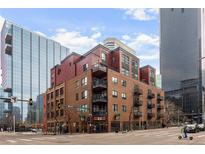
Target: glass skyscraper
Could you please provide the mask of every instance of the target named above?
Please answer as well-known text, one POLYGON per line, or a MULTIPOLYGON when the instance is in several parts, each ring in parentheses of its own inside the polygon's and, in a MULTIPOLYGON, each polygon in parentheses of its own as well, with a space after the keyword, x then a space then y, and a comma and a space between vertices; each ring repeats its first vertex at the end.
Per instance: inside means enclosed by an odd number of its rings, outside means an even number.
MULTIPOLYGON (((40 94, 46 91, 46 89, 50 87, 50 69, 55 65, 59 64, 69 53, 69 49, 63 46, 59 43, 38 34, 30 31, 19 26, 9 21, 4 20, 2 29, 1 30, 1 58, 2 80, 2 86, 5 92, 6 92, 11 96, 15 96, 20 99, 27 99, 32 98, 35 104, 40 104, 42 99, 39 99, 40 94)), ((14 105, 20 107, 21 111, 21 120, 25 120, 28 114, 28 104, 21 102, 19 102, 14 105)), ((8 109, 12 110, 12 105, 10 105, 8 109)), ((43 109, 39 108, 37 112, 43 109)))

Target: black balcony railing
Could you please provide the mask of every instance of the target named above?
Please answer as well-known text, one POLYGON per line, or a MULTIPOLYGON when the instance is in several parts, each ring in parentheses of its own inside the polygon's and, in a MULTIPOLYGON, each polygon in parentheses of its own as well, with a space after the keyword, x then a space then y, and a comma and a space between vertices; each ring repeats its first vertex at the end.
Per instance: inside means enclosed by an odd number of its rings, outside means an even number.
POLYGON ((97 64, 93 66, 93 72, 101 71, 106 72, 107 72, 106 66, 105 66, 101 64, 97 64))
POLYGON ((5 49, 5 53, 9 55, 13 54, 12 53, 12 45, 8 44, 6 44, 5 49))
POLYGON ((93 96, 93 100, 94 104, 96 102, 107 102, 107 96, 105 96, 101 94, 94 94, 93 96))
POLYGON ((160 109, 158 110, 163 109, 164 109, 164 106, 160 104, 157 104, 157 109, 160 109))
POLYGON ((139 100, 134 100, 134 106, 142 106, 143 105, 143 101, 139 100))
POLYGON ((98 111, 93 111, 92 115, 95 116, 106 116, 107 115, 107 111, 105 110, 102 110, 98 111))
POLYGON ((107 86, 107 80, 96 79, 94 80, 93 81, 93 88, 100 88, 98 87, 102 88, 106 88, 107 86))
POLYGON ((134 110, 134 117, 142 117, 142 112, 138 111, 139 110, 134 110))
POLYGON ((150 109, 155 107, 155 104, 149 103, 148 101, 147 105, 147 109, 148 107, 150 109))
POLYGON ((147 97, 148 99, 152 99, 155 98, 155 94, 151 92, 148 92, 147 97))
POLYGON ((157 99, 158 101, 162 101, 163 99, 163 97, 159 95, 157 95, 157 99))
POLYGON ((134 86, 134 94, 137 95, 142 95, 143 93, 142 88, 141 90, 138 86, 134 86))
POLYGON ((152 112, 148 112, 147 115, 148 118, 150 118, 154 117, 154 113, 152 112))

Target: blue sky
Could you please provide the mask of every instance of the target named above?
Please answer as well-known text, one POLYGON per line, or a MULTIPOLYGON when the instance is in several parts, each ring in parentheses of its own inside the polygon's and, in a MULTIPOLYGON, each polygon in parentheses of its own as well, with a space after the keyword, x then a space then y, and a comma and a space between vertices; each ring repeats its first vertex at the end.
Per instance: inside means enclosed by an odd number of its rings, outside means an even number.
POLYGON ((154 66, 159 73, 159 13, 158 9, 0 9, 0 16, 7 19, 12 21, 28 29, 36 32, 51 38, 63 44, 68 47, 73 51, 81 53, 84 53, 108 37, 115 37, 119 39, 125 43, 136 51, 136 55, 140 58, 141 62, 140 65, 142 66, 148 64, 154 66))

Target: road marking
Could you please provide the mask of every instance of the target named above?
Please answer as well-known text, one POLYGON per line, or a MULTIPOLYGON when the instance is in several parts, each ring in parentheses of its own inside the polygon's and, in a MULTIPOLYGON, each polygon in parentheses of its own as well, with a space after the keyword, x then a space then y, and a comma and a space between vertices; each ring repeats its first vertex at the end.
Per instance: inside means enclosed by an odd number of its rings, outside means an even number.
POLYGON ((12 140, 7 140, 7 142, 14 143, 16 143, 16 141, 12 140))
POLYGON ((42 138, 32 138, 30 139, 37 140, 45 140, 42 138))
POLYGON ((46 139, 50 139, 55 140, 57 138, 51 137, 45 137, 46 139))
POLYGON ((199 135, 201 136, 196 136, 199 138, 204 137, 205 135, 199 135))
POLYGON ((20 140, 28 142, 32 141, 33 140, 25 139, 18 139, 20 140))

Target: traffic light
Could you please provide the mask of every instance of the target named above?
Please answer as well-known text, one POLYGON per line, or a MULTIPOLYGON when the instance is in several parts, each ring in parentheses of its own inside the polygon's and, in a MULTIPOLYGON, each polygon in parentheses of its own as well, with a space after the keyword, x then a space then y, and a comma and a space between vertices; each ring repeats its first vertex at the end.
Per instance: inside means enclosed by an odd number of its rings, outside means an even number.
POLYGON ((31 97, 29 100, 30 101, 28 101, 30 106, 33 105, 33 101, 31 97))
POLYGON ((61 104, 59 102, 58 107, 59 110, 61 108, 61 104))
POLYGON ((12 96, 10 99, 11 103, 16 103, 17 101, 17 97, 12 96))

